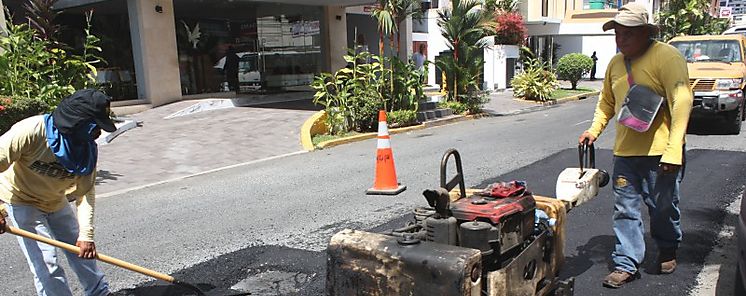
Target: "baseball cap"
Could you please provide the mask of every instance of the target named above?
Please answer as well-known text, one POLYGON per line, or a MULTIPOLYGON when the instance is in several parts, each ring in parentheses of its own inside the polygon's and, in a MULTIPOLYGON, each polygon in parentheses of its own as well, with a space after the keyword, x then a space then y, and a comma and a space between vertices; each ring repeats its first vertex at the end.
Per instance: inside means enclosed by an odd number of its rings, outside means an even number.
POLYGON ((79 124, 93 121, 102 129, 108 132, 112 132, 116 131, 116 127, 108 114, 110 105, 111 97, 96 89, 83 89, 76 92, 62 100, 52 114, 55 125, 60 132, 64 134, 71 134, 79 124))
POLYGON ((613 20, 608 21, 602 25, 603 32, 613 29, 616 24, 628 27, 650 26, 656 33, 659 29, 656 24, 648 23, 649 14, 645 6, 636 2, 631 2, 620 7, 618 13, 613 20))

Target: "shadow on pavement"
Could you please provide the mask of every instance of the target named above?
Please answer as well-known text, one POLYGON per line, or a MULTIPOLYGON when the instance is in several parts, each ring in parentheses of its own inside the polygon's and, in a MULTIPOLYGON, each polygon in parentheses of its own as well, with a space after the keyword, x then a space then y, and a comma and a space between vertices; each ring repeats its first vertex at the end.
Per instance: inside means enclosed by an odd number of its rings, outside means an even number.
POLYGON ((700 135, 732 135, 733 133, 729 132, 727 125, 724 120, 717 118, 710 121, 698 120, 692 120, 689 124, 687 130, 687 134, 700 135))
POLYGON ((96 178, 95 185, 98 185, 108 183, 108 181, 114 181, 118 180, 118 178, 123 176, 122 174, 112 173, 111 171, 103 170, 98 170, 97 173, 96 178))

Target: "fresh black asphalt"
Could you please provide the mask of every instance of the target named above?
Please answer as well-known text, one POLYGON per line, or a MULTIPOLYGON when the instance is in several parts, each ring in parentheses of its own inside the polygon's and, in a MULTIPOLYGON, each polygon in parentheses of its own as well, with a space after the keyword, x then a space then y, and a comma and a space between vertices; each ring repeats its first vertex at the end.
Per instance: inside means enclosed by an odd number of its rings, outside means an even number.
MULTIPOLYGON (((613 290, 601 287, 601 280, 613 268, 609 256, 615 242, 611 222, 613 199, 609 185, 603 189, 597 198, 569 212, 566 228, 566 263, 559 276, 564 279, 575 277, 575 295, 687 295, 696 284, 697 275, 703 267, 705 258, 714 245, 724 219, 728 214, 725 209, 743 189, 746 179, 746 153, 709 150, 692 150, 687 152, 687 165, 685 178, 681 186, 682 196, 680 205, 682 213, 683 242, 678 255, 679 266, 676 272, 670 275, 659 275, 652 273, 655 246, 648 240, 647 258, 642 267, 642 278, 627 285, 621 289, 613 290)), ((195 284, 212 295, 231 295, 230 287, 247 278, 270 271, 279 271, 296 275, 287 283, 274 283, 275 291, 264 289, 259 295, 291 295, 316 296, 324 294, 326 260, 325 253, 270 245, 255 245, 176 272, 173 276, 185 282, 195 284)), ((529 165, 491 179, 483 180, 478 187, 484 187, 493 182, 511 180, 526 180, 530 190, 539 195, 552 196, 557 175, 566 167, 577 162, 577 149, 567 149, 529 165)), ((188 291, 160 282, 147 282, 133 289, 118 291, 117 295, 165 296, 170 295, 194 295, 188 291)), ((610 150, 598 150, 596 157, 597 167, 611 171, 612 154, 610 150)), ((380 231, 403 225, 411 216, 406 215, 368 231, 380 231)), ((409 188, 420 191, 426 188, 409 188)), ((335 226, 341 230, 344 225, 335 226)))

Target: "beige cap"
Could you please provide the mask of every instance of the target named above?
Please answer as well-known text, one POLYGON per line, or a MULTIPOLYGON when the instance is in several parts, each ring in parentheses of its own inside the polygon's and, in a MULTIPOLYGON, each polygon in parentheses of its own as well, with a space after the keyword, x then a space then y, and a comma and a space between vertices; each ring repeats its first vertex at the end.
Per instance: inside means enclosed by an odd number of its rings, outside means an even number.
POLYGON ((619 12, 614 19, 603 24, 602 31, 607 31, 613 29, 616 24, 628 27, 650 26, 656 33, 659 29, 656 24, 648 23, 649 16, 645 6, 636 2, 631 2, 619 8, 619 12))

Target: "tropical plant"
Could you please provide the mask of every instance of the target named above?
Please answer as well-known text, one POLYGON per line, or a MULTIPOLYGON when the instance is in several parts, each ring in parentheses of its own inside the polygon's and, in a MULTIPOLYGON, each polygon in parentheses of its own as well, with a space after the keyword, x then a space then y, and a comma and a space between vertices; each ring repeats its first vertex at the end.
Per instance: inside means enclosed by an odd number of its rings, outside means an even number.
POLYGON ((482 50, 487 44, 485 37, 494 32, 493 12, 479 8, 482 3, 478 0, 452 0, 452 8, 439 11, 438 23, 441 29, 441 33, 446 40, 450 50, 449 54, 436 61, 436 65, 445 73, 449 99, 458 100, 460 95, 469 93, 478 89, 479 85, 478 81, 481 74, 483 54, 482 50))
POLYGON ((316 92, 314 96, 314 103, 323 105, 327 114, 327 124, 331 134, 337 135, 352 131, 362 132, 371 131, 376 127, 378 110, 386 109, 387 104, 382 94, 385 83, 381 77, 386 77, 389 70, 383 66, 383 58, 366 52, 355 54, 351 52, 343 57, 349 63, 349 67, 341 69, 334 73, 322 73, 314 79, 311 86, 316 92), (368 63, 360 63, 360 61, 372 61, 368 63))
POLYGON ((558 79, 570 81, 572 90, 576 89, 578 82, 582 77, 590 71, 593 66, 593 60, 589 57, 580 53, 571 53, 560 58, 557 64, 556 71, 558 79))
POLYGON ((500 13, 509 13, 518 11, 518 6, 521 2, 518 0, 486 0, 485 3, 485 8, 491 11, 495 11, 499 14, 500 13))
MULTIPOLYGON (((92 13, 88 12, 86 16, 86 27, 84 31, 84 35, 82 51, 77 53, 67 49, 70 47, 50 39, 45 39, 41 36, 48 36, 51 31, 47 29, 44 34, 26 24, 14 24, 9 21, 6 25, 8 36, 0 36, 0 74, 0 96, 9 97, 15 100, 27 98, 40 100, 51 109, 55 107, 61 99, 71 94, 76 90, 95 86, 95 78, 96 69, 94 65, 101 61, 97 56, 100 51, 98 45, 99 39, 90 32, 92 13)), ((55 27, 47 22, 47 26, 55 27)), ((44 23, 40 20, 35 23, 44 23)))
POLYGON ((27 19, 30 25, 36 32, 36 36, 42 39, 51 41, 54 45, 58 45, 56 39, 62 27, 54 21, 61 13, 61 11, 52 9, 53 4, 58 0, 28 0, 23 6, 27 13, 27 19))
POLYGON ((396 110, 394 111, 387 112, 387 122, 389 126, 393 128, 400 127, 409 126, 414 124, 417 122, 416 115, 416 110, 396 110))
POLYGON ((387 35, 391 42, 391 46, 393 46, 393 39, 396 38, 396 48, 398 53, 400 48, 399 37, 399 25, 409 17, 417 19, 422 17, 421 0, 378 0, 378 6, 372 11, 372 16, 376 19, 380 36, 379 45, 379 54, 384 55, 384 39, 387 35))
POLYGON ((496 26, 495 27, 495 44, 519 45, 524 43, 528 35, 527 29, 524 23, 523 18, 519 13, 513 12, 506 13, 498 13, 495 19, 496 26))
POLYGON ((663 41, 667 41, 674 37, 682 35, 695 35, 720 34, 729 26, 729 19, 721 18, 717 18, 709 14, 711 3, 709 0, 671 0, 664 2, 663 8, 656 16, 657 22, 661 30, 660 37, 663 41))
POLYGON ((446 109, 450 109, 452 110, 454 114, 462 114, 466 113, 468 109, 466 105, 466 104, 456 101, 447 101, 443 102, 440 102, 438 105, 439 108, 446 109))
POLYGON ((511 80, 511 84, 513 87, 514 96, 527 100, 547 101, 551 98, 551 94, 558 86, 556 75, 550 69, 547 63, 539 61, 538 59, 531 59, 527 63, 523 72, 517 75, 511 80))
POLYGON ((386 57, 385 62, 391 65, 393 75, 382 77, 386 80, 385 85, 393 85, 393 89, 385 89, 384 96, 390 107, 389 110, 411 110, 416 111, 418 108, 418 102, 424 98, 424 91, 421 83, 422 79, 420 72, 415 69, 415 65, 411 62, 404 62, 395 57, 391 58, 386 57), (392 82, 387 81, 393 78, 392 82))

